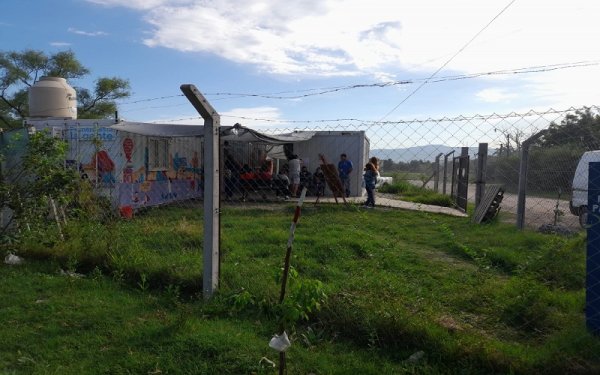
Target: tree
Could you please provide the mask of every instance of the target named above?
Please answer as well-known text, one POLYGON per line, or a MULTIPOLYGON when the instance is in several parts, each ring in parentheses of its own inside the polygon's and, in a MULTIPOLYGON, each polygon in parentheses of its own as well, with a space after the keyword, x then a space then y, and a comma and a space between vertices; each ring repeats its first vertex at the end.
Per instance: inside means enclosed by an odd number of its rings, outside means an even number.
POLYGON ((567 114, 560 124, 552 122, 541 138, 536 142, 539 146, 550 147, 565 145, 567 144, 585 149, 598 149, 600 146, 600 115, 593 113, 589 107, 582 110, 577 110, 572 114, 567 114))
MULTIPOLYGON (((48 76, 61 77, 67 79, 77 79, 87 75, 91 72, 79 62, 72 51, 64 51, 49 55, 41 51, 31 50, 26 50, 22 52, 0 52, 0 127, 16 128, 20 126, 21 122, 29 114, 28 101, 28 90, 41 76, 48 76)), ((117 107, 115 100, 130 96, 129 81, 115 77, 110 78, 102 77, 96 80, 93 90, 76 87, 78 95, 78 117, 83 118, 107 118, 113 115, 117 107)))
MULTIPOLYGON (((577 164, 583 153, 590 150, 596 150, 600 148, 600 116, 589 108, 568 113, 560 123, 552 122, 547 129, 543 130, 540 137, 534 142, 529 154, 528 183, 528 189, 532 191, 557 194, 558 191, 565 192, 570 191, 573 178, 577 164)), ((520 156, 517 152, 501 151, 499 155, 488 159, 488 173, 495 183, 502 183, 506 189, 516 191, 518 185, 520 156)), ((510 135, 517 147, 513 150, 509 140, 509 133, 503 133, 507 140, 504 150, 508 147, 512 151, 518 151, 523 137, 522 131, 510 135)))
POLYGON ((118 108, 114 100, 130 96, 128 81, 115 77, 111 78, 101 78, 96 81, 95 89, 93 93, 86 89, 81 88, 77 88, 78 102, 78 118, 104 118, 112 116, 118 108))
MULTIPOLYGON (((0 182, 0 204, 11 209, 11 223, 15 221, 17 229, 33 231, 43 227, 48 215, 50 205, 62 207, 66 205, 74 199, 77 186, 80 181, 77 171, 64 167, 64 161, 67 150, 67 143, 44 132, 37 132, 28 136, 28 142, 21 159, 21 170, 9 172, 8 177, 0 182)), ((8 153, 19 153, 9 145, 4 151, 3 160, 7 159, 8 153)), ((13 143, 22 135, 18 133, 13 135, 13 143)), ((4 234, 8 227, 0 228, 0 233, 4 234)))

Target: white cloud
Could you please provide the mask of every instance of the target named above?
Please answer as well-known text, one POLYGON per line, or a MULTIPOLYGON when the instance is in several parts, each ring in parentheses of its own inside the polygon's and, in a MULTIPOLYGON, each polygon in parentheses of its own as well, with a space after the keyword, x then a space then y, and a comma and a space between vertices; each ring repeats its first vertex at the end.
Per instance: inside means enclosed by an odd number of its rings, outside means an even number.
POLYGON ((509 101, 517 97, 517 94, 508 92, 506 89, 496 88, 490 88, 479 91, 476 95, 479 99, 485 102, 494 103, 498 102, 509 101))
POLYGON ((192 2, 194 1, 178 0, 113 0, 87 0, 88 2, 104 6, 111 7, 126 7, 134 9, 147 10, 166 5, 170 5, 174 6, 192 2))
POLYGON ((80 30, 70 27, 68 28, 68 32, 80 35, 95 37, 98 36, 104 36, 108 35, 108 33, 101 31, 89 32, 80 30))
MULTIPOLYGON (((587 60, 600 60, 600 49, 594 47, 600 32, 600 24, 596 19, 600 11, 600 3, 587 0, 557 1, 536 0, 518 1, 502 14, 467 47, 454 57, 507 3, 472 0, 426 0, 407 2, 392 0, 301 0, 290 2, 275 0, 222 0, 218 1, 184 0, 87 0, 104 6, 122 6, 140 10, 152 29, 145 42, 148 46, 169 48, 181 51, 210 53, 242 64, 252 64, 262 71, 276 74, 330 76, 370 75, 378 78, 395 76, 402 80, 408 71, 425 77, 453 58, 443 72, 472 73, 587 60)), ((589 75, 587 81, 579 78, 580 68, 514 77, 518 85, 530 89, 531 98, 560 101, 591 99, 583 94, 596 94, 594 87, 600 87, 600 75, 597 68, 585 70, 589 75), (543 97, 532 97, 541 93, 543 97)), ((487 98, 495 98, 488 91, 487 98)))
POLYGON ((50 45, 54 47, 67 47, 71 45, 71 43, 65 42, 51 42, 50 45))

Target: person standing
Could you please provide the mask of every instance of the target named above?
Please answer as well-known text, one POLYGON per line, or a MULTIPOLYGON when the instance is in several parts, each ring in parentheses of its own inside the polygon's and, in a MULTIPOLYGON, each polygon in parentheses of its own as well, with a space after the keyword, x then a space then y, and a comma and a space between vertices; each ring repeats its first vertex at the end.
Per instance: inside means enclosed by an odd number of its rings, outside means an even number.
POLYGON ((346 154, 342 153, 340 156, 340 160, 338 164, 338 171, 340 179, 346 195, 346 197, 350 197, 350 175, 353 169, 353 163, 348 159, 346 154))
POLYGON ((240 172, 240 167, 238 162, 234 158, 229 147, 229 143, 225 140, 223 149, 224 155, 224 182, 226 198, 227 200, 231 199, 236 188, 240 172))
POLYGON ((373 156, 374 157, 369 158, 369 162, 374 165, 375 170, 377 173, 378 176, 379 174, 379 161, 377 157, 373 156))
POLYGON ((298 189, 300 182, 300 174, 301 170, 300 165, 300 160, 295 153, 288 161, 289 173, 289 177, 291 186, 290 191, 291 189, 291 197, 297 197, 298 189))
POLYGON ((374 192, 377 179, 377 172, 374 165, 370 162, 365 165, 365 172, 363 176, 366 192, 367 190, 367 200, 365 203, 365 207, 373 208, 375 205, 375 201, 374 192))
POLYGON ((369 163, 373 164, 376 174, 376 183, 378 182, 380 178, 380 173, 379 162, 378 158, 374 156, 369 159, 369 163))

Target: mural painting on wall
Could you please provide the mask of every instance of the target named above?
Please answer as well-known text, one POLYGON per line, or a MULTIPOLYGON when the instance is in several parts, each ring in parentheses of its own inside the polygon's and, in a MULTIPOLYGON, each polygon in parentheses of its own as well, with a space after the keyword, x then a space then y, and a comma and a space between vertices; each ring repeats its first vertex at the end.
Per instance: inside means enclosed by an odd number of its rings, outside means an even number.
POLYGON ((104 186, 111 186, 116 183, 114 174, 115 168, 115 164, 106 150, 100 150, 94 153, 89 163, 81 163, 79 168, 82 178, 89 179, 89 180, 103 185, 104 186))
POLYGON ((122 145, 123 149, 126 159, 126 164, 123 170, 123 183, 134 183, 133 174, 133 166, 131 158, 134 146, 133 140, 130 138, 125 138, 122 145))
POLYGON ((130 206, 134 208, 171 202, 172 201, 199 197, 202 193, 201 182, 201 171, 199 167, 198 152, 194 151, 190 164, 187 157, 181 155, 177 152, 168 155, 168 167, 162 170, 150 169, 148 159, 148 147, 144 148, 143 164, 136 172, 132 157, 135 146, 133 140, 129 138, 125 138, 122 145, 126 160, 123 172, 123 182, 119 187, 119 202, 121 207, 130 206))

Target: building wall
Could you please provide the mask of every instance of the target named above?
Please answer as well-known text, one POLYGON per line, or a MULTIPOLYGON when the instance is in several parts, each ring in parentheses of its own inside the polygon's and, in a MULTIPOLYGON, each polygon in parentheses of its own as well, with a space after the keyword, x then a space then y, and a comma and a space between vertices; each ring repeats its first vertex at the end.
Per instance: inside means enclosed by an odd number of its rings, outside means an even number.
POLYGON ((113 121, 79 120, 49 120, 37 121, 28 122, 38 130, 48 129, 56 136, 60 136, 67 141, 69 146, 66 163, 73 168, 78 169, 84 179, 88 180, 100 192, 111 199, 115 206, 137 208, 162 204, 174 201, 198 197, 202 196, 202 139, 197 137, 175 137, 171 138, 147 136, 117 131, 109 127, 113 121), (153 139, 165 143, 165 163, 156 169, 151 166, 152 157, 149 149, 153 139))
MULTIPOLYGON (((363 170, 364 166, 367 162, 369 153, 369 142, 363 131, 354 131, 350 132, 336 131, 327 132, 323 131, 316 133, 314 137, 307 141, 294 144, 294 151, 300 158, 312 174, 320 164, 319 154, 323 154, 327 162, 336 166, 340 159, 340 154, 346 153, 348 158, 353 164, 353 171, 351 175, 351 185, 350 183, 351 196, 363 196, 364 190, 361 186, 363 170)), ((332 194, 328 190, 325 194, 332 194)))

